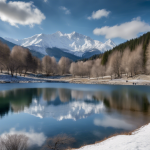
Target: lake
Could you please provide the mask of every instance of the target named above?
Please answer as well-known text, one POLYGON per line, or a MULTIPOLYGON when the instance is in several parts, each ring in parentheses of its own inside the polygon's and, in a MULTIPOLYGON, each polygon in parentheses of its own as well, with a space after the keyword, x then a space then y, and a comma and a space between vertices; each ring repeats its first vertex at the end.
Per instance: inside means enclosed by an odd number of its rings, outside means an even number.
POLYGON ((150 86, 133 86, 111 85, 93 85, 62 83, 37 83, 17 84, 0 84, 0 134, 2 135, 7 133, 11 133, 24 134, 28 136, 30 140, 29 141, 30 149, 41 149, 47 138, 56 136, 56 135, 64 133, 73 137, 76 139, 76 142, 72 144, 72 147, 77 148, 83 145, 88 144, 92 144, 105 138, 117 133, 128 132, 133 130, 149 122, 150 122, 150 86))

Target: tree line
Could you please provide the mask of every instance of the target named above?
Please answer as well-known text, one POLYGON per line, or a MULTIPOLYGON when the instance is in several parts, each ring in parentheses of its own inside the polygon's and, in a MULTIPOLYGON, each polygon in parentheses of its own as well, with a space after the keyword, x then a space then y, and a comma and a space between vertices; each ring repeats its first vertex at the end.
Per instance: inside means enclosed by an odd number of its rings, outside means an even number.
POLYGON ((62 57, 58 63, 54 57, 46 56, 41 60, 39 58, 32 56, 31 52, 27 49, 20 46, 16 46, 10 51, 9 47, 6 45, 0 42, 0 67, 1 73, 3 70, 7 70, 12 76, 17 74, 26 76, 25 75, 29 72, 37 74, 44 74, 48 76, 51 75, 53 76, 58 75, 72 74, 75 78, 75 76, 86 77, 97 77, 95 78, 102 77, 108 75, 112 77, 110 78, 117 77, 122 77, 122 73, 127 75, 127 77, 143 73, 145 73, 149 74, 150 72, 150 42, 148 43, 146 53, 144 52, 143 48, 143 44, 138 44, 140 45, 135 46, 135 48, 131 50, 130 47, 126 47, 123 51, 119 50, 110 51, 112 52, 110 54, 109 51, 105 52, 101 58, 99 58, 92 60, 73 62, 69 59, 64 57, 62 57), (146 62, 144 62, 145 56, 146 58, 146 62))
POLYGON ((142 45, 143 53, 143 62, 145 66, 146 64, 147 58, 146 53, 147 55, 147 50, 150 39, 150 32, 146 32, 148 33, 144 34, 141 36, 137 38, 133 39, 130 40, 118 45, 112 49, 103 53, 103 54, 94 55, 91 57, 87 59, 84 59, 81 61, 94 60, 98 58, 101 58, 102 60, 102 64, 105 65, 106 65, 106 64, 108 60, 109 55, 115 51, 120 51, 122 54, 123 52, 126 48, 129 48, 131 52, 132 51, 135 50, 136 47, 141 44, 142 45))
POLYGON ((111 80, 114 76, 114 78, 121 78, 124 73, 127 77, 132 77, 132 76, 144 73, 145 74, 149 74, 150 72, 150 41, 149 44, 147 46, 146 56, 146 60, 147 60, 145 64, 143 60, 144 59, 144 55, 143 46, 142 44, 137 45, 131 52, 131 49, 129 47, 125 48, 124 51, 117 50, 113 51, 109 54, 107 53, 109 52, 104 53, 103 56, 104 58, 104 55, 107 55, 106 60, 102 59, 102 58, 103 57, 92 60, 80 61, 71 63, 70 71, 73 76, 81 76, 81 77, 85 76, 92 77, 97 77, 95 78, 106 76, 106 75, 111 76, 111 80))
POLYGON ((3 70, 7 70, 8 74, 11 74, 12 76, 16 75, 17 77, 18 73, 20 76, 24 75, 24 76, 29 72, 38 74, 43 73, 47 75, 65 74, 69 73, 69 68, 72 61, 70 59, 63 57, 60 59, 58 63, 54 57, 46 56, 41 60, 38 58, 32 55, 30 51, 26 48, 24 48, 20 46, 14 46, 12 50, 10 51, 9 47, 1 42, 0 43, 0 70, 2 74, 3 70))

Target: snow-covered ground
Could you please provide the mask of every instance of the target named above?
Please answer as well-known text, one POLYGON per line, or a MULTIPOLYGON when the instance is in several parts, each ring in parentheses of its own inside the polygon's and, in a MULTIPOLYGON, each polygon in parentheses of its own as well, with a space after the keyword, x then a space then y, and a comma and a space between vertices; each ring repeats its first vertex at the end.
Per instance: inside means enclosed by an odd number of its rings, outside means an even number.
POLYGON ((150 85, 150 76, 148 75, 139 75, 135 78, 128 78, 114 79, 112 81, 110 76, 99 77, 98 79, 93 77, 89 79, 88 77, 83 77, 85 78, 79 77, 74 78, 70 75, 60 76, 44 76, 42 75, 38 76, 31 74, 24 77, 22 75, 21 77, 19 76, 15 77, 17 76, 12 77, 11 75, 5 74, 0 74, 0 83, 20 83, 37 82, 63 82, 72 83, 89 84, 105 84, 122 85, 133 85, 133 83, 137 85, 150 85))
POLYGON ((32 74, 28 75, 24 77, 25 76, 18 76, 20 75, 15 76, 14 74, 13 78, 11 75, 1 73, 0 76, 0 83, 26 83, 33 82, 31 83, 38 82, 69 82, 69 80, 62 80, 61 78, 65 76, 47 76, 49 77, 42 75, 40 77, 36 77, 36 74, 35 76, 32 74))
POLYGON ((30 77, 16 76, 18 77, 14 76, 12 77, 11 75, 1 74, 0 75, 0 82, 4 82, 8 83, 15 82, 44 82, 44 80, 31 77, 30 77))
POLYGON ((133 82, 131 83, 135 82, 133 83, 146 82, 150 82, 150 81, 146 80, 137 79, 131 80, 125 79, 127 80, 123 79, 114 79, 108 82, 133 82))
POLYGON ((130 135, 120 135, 112 137, 102 142, 96 144, 90 145, 85 146, 75 150, 150 150, 150 124, 147 124, 149 125, 144 126, 139 129, 135 131, 130 135))

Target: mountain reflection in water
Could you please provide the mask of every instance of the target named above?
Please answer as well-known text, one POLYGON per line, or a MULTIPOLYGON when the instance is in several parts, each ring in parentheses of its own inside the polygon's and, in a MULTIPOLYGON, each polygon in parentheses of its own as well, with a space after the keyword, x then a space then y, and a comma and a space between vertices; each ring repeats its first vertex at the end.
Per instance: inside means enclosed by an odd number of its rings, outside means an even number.
MULTIPOLYGON (((3 127, 0 132, 3 133, 4 131, 8 133, 23 133, 31 137, 32 144, 36 145, 35 136, 39 136, 39 148, 44 143, 47 137, 55 136, 60 133, 66 133, 70 134, 75 137, 77 142, 72 147, 79 147, 84 144, 91 144, 108 136, 117 133, 133 130, 146 123, 150 121, 150 95, 149 91, 142 91, 136 88, 122 88, 118 87, 114 88, 107 88, 91 90, 89 89, 84 90, 76 88, 69 88, 69 89, 60 87, 62 88, 36 88, 16 89, 5 91, 0 91, 0 114, 1 118, 7 118, 10 114, 20 114, 19 119, 16 117, 13 123, 8 126, 6 131, 5 127, 3 127), (21 123, 24 118, 22 118, 22 114, 27 114, 26 119, 26 123, 25 125, 21 123), (18 124, 22 124, 18 130, 16 127, 18 124), (37 118, 36 120, 31 117, 37 118), (47 122, 50 121, 50 124, 47 122)), ((6 123, 0 118, 0 123, 5 125, 6 123)), ((10 121, 12 119, 8 117, 10 121)))
MULTIPOLYGON (((32 110, 32 114, 33 112, 35 116, 37 111, 38 115, 41 111, 40 117, 49 117, 47 116, 53 117, 47 113, 51 113, 56 114, 55 109, 55 107, 59 107, 57 109, 57 114, 62 110, 61 114, 60 115, 64 114, 63 111, 66 111, 65 118, 69 119, 66 117, 72 114, 66 114, 73 111, 75 113, 75 109, 77 114, 75 114, 73 114, 77 116, 71 119, 75 119, 74 120, 86 117, 89 115, 99 113, 103 109, 107 109, 107 111, 111 110, 112 108, 119 111, 124 112, 122 111, 126 110, 130 111, 130 113, 140 112, 149 114, 150 112, 150 95, 147 93, 141 93, 134 90, 122 89, 124 90, 117 91, 119 90, 105 91, 96 91, 92 92, 88 91, 81 91, 68 89, 44 88, 38 89, 18 89, 7 91, 1 91, 0 94, 0 113, 1 117, 8 113, 10 111, 15 112, 19 112, 24 111, 28 113, 32 110), (81 113, 82 110, 82 115, 81 113)), ((56 119, 60 120, 62 119, 58 118, 56 119)))

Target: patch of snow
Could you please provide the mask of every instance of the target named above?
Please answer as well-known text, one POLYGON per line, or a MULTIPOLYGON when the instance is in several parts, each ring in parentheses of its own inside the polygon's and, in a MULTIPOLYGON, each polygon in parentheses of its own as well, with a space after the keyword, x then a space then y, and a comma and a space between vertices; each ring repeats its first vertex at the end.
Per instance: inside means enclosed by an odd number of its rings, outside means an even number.
POLYGON ((41 82, 39 81, 43 82, 45 80, 40 79, 27 76, 28 77, 18 76, 16 77, 14 74, 13 78, 11 75, 1 74, 0 77, 0 81, 3 82, 9 83, 14 82, 41 82))
POLYGON ((121 135, 115 136, 104 141, 100 143, 85 146, 75 150, 150 150, 150 141, 149 143, 150 135, 150 124, 147 125, 142 127, 138 130, 132 133, 132 135, 121 135))
POLYGON ((148 80, 142 80, 136 79, 132 80, 124 79, 115 79, 108 81, 111 82, 126 82, 126 81, 130 82, 134 83, 132 82, 137 83, 141 83, 146 82, 150 83, 150 81, 148 80))

